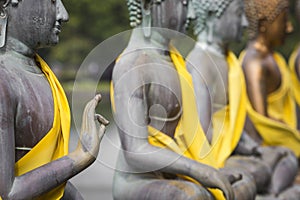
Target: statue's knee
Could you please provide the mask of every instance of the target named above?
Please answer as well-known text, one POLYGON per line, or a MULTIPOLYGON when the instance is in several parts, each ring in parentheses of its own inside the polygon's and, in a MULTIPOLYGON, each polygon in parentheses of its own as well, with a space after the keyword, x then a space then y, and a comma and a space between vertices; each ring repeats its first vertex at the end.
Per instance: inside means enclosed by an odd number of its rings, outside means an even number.
POLYGON ((300 185, 295 185, 291 187, 282 192, 279 196, 280 199, 287 200, 299 200, 300 198, 300 185))
POLYGON ((210 192, 205 188, 199 185, 195 184, 191 182, 185 182, 184 186, 185 187, 180 189, 182 190, 177 192, 179 192, 183 195, 182 198, 182 199, 189 200, 214 200, 214 198, 210 192))
POLYGON ((281 159, 276 166, 273 172, 269 189, 269 193, 276 194, 278 194, 292 185, 298 172, 298 162, 296 156, 291 152, 289 152, 286 156, 281 159))
POLYGON ((235 169, 240 169, 246 171, 251 174, 254 179, 254 182, 256 186, 257 190, 257 192, 262 193, 266 191, 267 190, 266 186, 269 184, 271 176, 272 176, 272 171, 271 167, 267 165, 261 160, 259 158, 253 157, 235 156, 237 157, 230 158, 226 163, 226 167, 229 167, 235 169))

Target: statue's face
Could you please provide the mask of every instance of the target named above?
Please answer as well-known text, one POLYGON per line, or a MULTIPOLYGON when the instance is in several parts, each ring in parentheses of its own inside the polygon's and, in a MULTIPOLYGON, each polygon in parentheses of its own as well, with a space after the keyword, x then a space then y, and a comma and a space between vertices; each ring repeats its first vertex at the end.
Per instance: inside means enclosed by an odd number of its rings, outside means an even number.
POLYGON ((214 28, 215 34, 221 38, 224 42, 228 42, 237 41, 241 39, 242 37, 243 31, 248 25, 248 24, 244 11, 244 5, 243 0, 233 0, 229 5, 223 14, 220 18, 221 19, 216 19, 214 28))
POLYGON ((269 41, 272 46, 276 46, 281 45, 284 43, 285 38, 288 33, 292 32, 293 28, 291 23, 288 18, 288 9, 284 9, 275 19, 272 23, 265 22, 265 31, 266 37, 269 41))
POLYGON ((35 49, 52 45, 57 44, 59 40, 59 35, 61 28, 62 22, 68 21, 68 14, 61 0, 27 0, 23 1, 20 1, 16 7, 9 6, 9 14, 8 31, 7 35, 15 38, 22 42, 30 48, 35 49))
POLYGON ((161 4, 155 5, 152 9, 153 15, 153 26, 156 27, 167 28, 173 30, 182 32, 185 30, 185 26, 184 26, 187 20, 188 6, 189 0, 163 0, 161 4), (160 5, 161 9, 158 9, 160 5), (161 14, 160 12, 159 10, 161 10, 161 14))

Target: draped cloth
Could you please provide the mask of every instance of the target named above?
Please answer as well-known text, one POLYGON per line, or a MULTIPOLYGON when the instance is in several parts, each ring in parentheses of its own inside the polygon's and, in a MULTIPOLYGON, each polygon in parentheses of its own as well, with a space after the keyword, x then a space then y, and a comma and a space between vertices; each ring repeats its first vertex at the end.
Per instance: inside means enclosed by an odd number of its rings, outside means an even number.
MULTIPOLYGON (((62 157, 68 154, 69 139, 70 129, 70 111, 67 99, 65 95, 64 91, 56 77, 44 60, 36 54, 36 60, 40 65, 41 69, 48 81, 51 87, 54 104, 54 118, 52 127, 48 133, 35 145, 33 149, 29 152, 17 162, 15 164, 15 175, 19 176, 50 162, 57 159, 62 157)), ((56 188, 38 198, 41 199, 49 199, 53 200, 59 199, 63 196, 65 185, 64 183, 56 188)))
MULTIPOLYGON (((281 75, 281 85, 277 90, 267 96, 267 111, 270 118, 260 114, 254 110, 249 100, 247 98, 247 113, 250 119, 254 125, 256 129, 261 136, 263 140, 264 145, 273 146, 284 146, 291 149, 296 155, 298 158, 300 155, 300 136, 296 128, 296 119, 295 102, 292 96, 290 76, 287 65, 283 57, 278 53, 273 53, 273 56, 279 68, 281 75)), ((240 56, 240 61, 242 62, 246 52, 242 52, 240 56)))
POLYGON ((295 63, 296 65, 296 60, 298 52, 298 48, 296 48, 291 55, 289 60, 289 64, 291 76, 292 84, 292 92, 295 100, 298 106, 299 105, 300 107, 300 82, 296 72, 296 68, 295 63))
MULTIPOLYGON (((171 48, 170 56, 178 74, 181 86, 182 100, 182 114, 175 132, 174 139, 153 127, 148 126, 149 135, 148 139, 151 144, 158 147, 166 148, 179 154, 207 165, 217 168, 223 167, 226 160, 229 157, 236 147, 242 133, 246 115, 246 109, 245 105, 246 99, 246 95, 245 84, 240 83, 244 81, 240 64, 235 55, 230 51, 227 57, 227 61, 229 66, 229 105, 218 111, 213 116, 213 127, 214 129, 212 143, 209 143, 199 121, 193 84, 191 76, 186 69, 185 62, 176 49, 171 48)), ((210 189, 216 199, 225 199, 221 191, 216 189, 210 189)), ((114 101, 113 84, 111 84, 111 99, 113 111, 114 109, 114 101)), ((190 178, 191 177, 182 177, 197 183, 198 182, 190 178)))
POLYGON ((199 121, 196 104, 194 89, 191 76, 186 70, 184 61, 177 51, 171 50, 171 57, 178 73, 181 85, 182 97, 182 115, 175 132, 174 140, 166 135, 156 130, 152 127, 148 127, 150 135, 149 141, 157 146, 166 146, 172 150, 187 157, 205 164, 218 168, 223 167, 226 160, 234 150, 241 136, 245 120, 246 112, 245 101, 246 103, 245 88, 240 83, 244 81, 241 75, 242 72, 238 61, 233 53, 229 52, 227 59, 229 67, 229 105, 213 114, 213 137, 211 145, 208 141, 199 121))

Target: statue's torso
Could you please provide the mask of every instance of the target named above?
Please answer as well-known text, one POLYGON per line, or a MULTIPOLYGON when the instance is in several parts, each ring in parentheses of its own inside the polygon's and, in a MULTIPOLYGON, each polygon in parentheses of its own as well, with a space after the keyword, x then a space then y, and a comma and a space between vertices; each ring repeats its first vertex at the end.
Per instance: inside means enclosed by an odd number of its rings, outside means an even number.
MULTIPOLYGON (((192 68, 191 73, 193 79, 199 79, 193 82, 203 82, 206 86, 209 93, 213 113, 219 110, 228 104, 228 73, 229 69, 227 64, 226 57, 221 55, 217 55, 208 51, 206 51, 199 47, 195 47, 189 56, 189 61, 193 65, 188 68, 192 68)), ((197 84, 194 84, 194 87, 197 88, 197 84)), ((196 102, 201 103, 201 97, 200 100, 196 102)))
MULTIPOLYGON (((14 109, 14 115, 11 120, 14 120, 15 144, 16 147, 22 147, 33 148, 48 132, 51 129, 53 121, 53 101, 51 89, 47 80, 37 66, 29 66, 21 62, 17 59, 8 60, 10 57, 2 59, 4 57, 0 58, 3 62, 1 69, 1 79, 5 79, 9 87, 11 96, 7 98, 16 103, 10 109, 14 109)), ((20 150, 16 150, 16 162, 29 151, 20 150)))
POLYGON ((253 78, 259 80, 259 87, 263 88, 262 91, 256 91, 259 92, 265 93, 265 95, 268 95, 276 91, 280 87, 281 83, 281 72, 279 67, 272 52, 267 53, 263 53, 258 50, 255 48, 249 48, 247 49, 246 50, 246 54, 243 61, 243 67, 246 74, 246 80, 250 80, 253 78))
POLYGON ((144 93, 142 95, 147 105, 147 116, 149 125, 172 137, 174 136, 175 130, 181 115, 181 91, 179 77, 175 68, 168 54, 161 51, 151 50, 142 50, 134 54, 139 54, 131 57, 135 59, 126 59, 126 62, 120 66, 116 66, 115 71, 119 68, 127 68, 128 71, 137 68, 139 72, 134 75, 140 77, 134 77, 143 81, 138 87, 142 88, 140 93, 144 93), (132 65, 127 63, 134 63, 132 65))
POLYGON ((266 86, 267 94, 270 94, 278 89, 280 89, 279 88, 281 84, 281 74, 280 69, 273 56, 271 55, 273 54, 270 54, 262 60, 262 67, 264 67, 265 74, 266 80, 266 86))

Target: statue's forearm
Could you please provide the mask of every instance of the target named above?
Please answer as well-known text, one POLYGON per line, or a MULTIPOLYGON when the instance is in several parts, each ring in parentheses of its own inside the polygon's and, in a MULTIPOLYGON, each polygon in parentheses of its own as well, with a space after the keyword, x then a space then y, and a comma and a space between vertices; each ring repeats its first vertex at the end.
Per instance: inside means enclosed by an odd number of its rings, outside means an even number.
POLYGON ((75 153, 71 153, 70 156, 65 156, 59 159, 47 164, 42 166, 23 175, 15 178, 13 186, 8 196, 8 199, 31 199, 38 196, 43 194, 60 185, 64 183, 69 179, 81 171, 89 165, 92 161, 88 164, 85 162, 87 158, 78 158, 82 155, 71 156, 75 153), (73 158, 77 158, 74 161, 73 158), (80 162, 77 161, 80 160, 80 162))
POLYGON ((125 151, 124 152, 127 163, 131 166, 131 168, 137 172, 142 172, 159 171, 172 174, 179 174, 191 177, 199 181, 202 179, 206 179, 206 175, 211 171, 212 167, 208 166, 185 157, 167 149, 159 148, 153 146, 149 144, 147 147, 143 147, 143 149, 139 149, 139 152, 125 151))
POLYGON ((100 95, 96 95, 94 99, 89 102, 86 107, 84 112, 82 129, 79 143, 76 150, 63 157, 35 169, 13 179, 13 183, 8 195, 1 196, 4 199, 30 199, 39 196, 64 183, 69 179, 77 174, 94 162, 99 151, 100 141, 105 131, 105 126, 109 122, 101 116, 96 115, 102 119, 97 119, 100 123, 100 129, 97 128, 95 122, 95 108, 102 97, 100 95))
POLYGON ((256 150, 259 145, 259 143, 258 143, 248 135, 248 133, 244 131, 236 148, 235 151, 237 154, 248 155, 252 155, 257 153, 256 150))
POLYGON ((204 186, 212 188, 218 188, 222 190, 228 199, 233 199, 232 196, 233 194, 231 186, 228 180, 217 170, 209 166, 185 157, 174 152, 170 150, 162 148, 157 148, 153 146, 148 143, 148 145, 145 145, 137 151, 133 149, 126 149, 122 152, 125 154, 125 158, 127 162, 136 173, 143 173, 153 171, 159 171, 174 174, 179 174, 187 176, 192 178, 196 180, 204 186))

